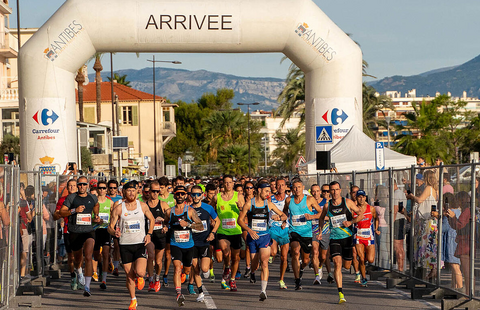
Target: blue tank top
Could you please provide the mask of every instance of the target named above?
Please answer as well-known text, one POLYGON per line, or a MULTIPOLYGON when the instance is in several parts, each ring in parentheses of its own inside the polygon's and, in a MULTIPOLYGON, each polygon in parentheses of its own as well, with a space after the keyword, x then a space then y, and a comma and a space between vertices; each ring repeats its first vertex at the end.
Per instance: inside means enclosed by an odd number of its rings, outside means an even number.
POLYGON ((248 226, 260 236, 265 235, 269 233, 268 228, 269 230, 269 213, 268 200, 265 200, 263 207, 257 207, 255 203, 255 198, 252 198, 251 203, 250 209, 247 213, 248 222, 248 226))
POLYGON ((294 197, 291 198, 289 206, 289 220, 288 220, 290 228, 289 227, 289 232, 294 232, 298 234, 302 237, 312 237, 312 221, 305 218, 305 214, 313 214, 313 212, 308 209, 307 204, 307 195, 304 195, 303 199, 301 200, 299 204, 295 203, 294 197))
POLYGON ((175 212, 175 208, 171 209, 169 225, 170 225, 170 244, 178 247, 184 249, 191 248, 195 245, 192 237, 192 229, 187 227, 182 227, 178 221, 183 220, 192 224, 192 220, 189 218, 188 211, 189 206, 185 205, 182 213, 178 215, 175 212))

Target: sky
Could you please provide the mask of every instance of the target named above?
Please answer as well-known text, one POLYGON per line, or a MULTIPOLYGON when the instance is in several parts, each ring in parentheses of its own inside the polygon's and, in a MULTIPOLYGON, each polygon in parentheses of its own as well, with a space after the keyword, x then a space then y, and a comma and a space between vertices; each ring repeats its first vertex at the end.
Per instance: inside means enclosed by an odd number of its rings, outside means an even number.
MULTIPOLYGON (((365 60, 369 63, 368 73, 380 79, 387 76, 400 75, 413 75, 440 68, 462 64, 480 54, 480 41, 477 36, 480 29, 480 1, 476 0, 449 1, 443 0, 404 0, 400 1, 372 0, 359 1, 355 0, 313 0, 317 5, 344 31, 360 44, 365 60)), ((161 53, 155 54, 157 60, 181 60, 181 65, 165 65, 163 66, 192 70, 205 70, 248 77, 272 77, 285 79, 290 62, 280 63, 283 53, 265 54, 175 54, 161 53)), ((63 0, 20 0, 20 28, 39 28, 65 1, 63 0)), ((152 54, 141 54, 139 58, 134 54, 115 54, 114 59, 114 69, 141 69, 152 65, 146 60, 152 58, 152 54)), ((10 5, 14 11, 10 19, 10 28, 16 28, 16 0, 11 0, 10 5)), ((104 71, 110 71, 110 59, 104 58, 103 63, 104 71)), ((89 67, 89 72, 93 72, 93 62, 89 67)))

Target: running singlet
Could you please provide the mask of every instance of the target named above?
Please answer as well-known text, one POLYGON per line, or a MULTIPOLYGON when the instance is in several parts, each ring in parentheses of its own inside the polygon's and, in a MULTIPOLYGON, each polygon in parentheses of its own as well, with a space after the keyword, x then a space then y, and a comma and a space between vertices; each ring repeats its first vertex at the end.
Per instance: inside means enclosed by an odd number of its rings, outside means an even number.
POLYGON ((330 227, 330 239, 343 239, 352 236, 352 232, 350 228, 343 225, 343 221, 351 221, 353 218, 352 214, 348 208, 346 204, 345 198, 342 198, 342 202, 338 206, 334 206, 331 200, 329 201, 327 215, 330 219, 329 223, 330 227))
POLYGON ((124 198, 120 195, 112 196, 108 196, 107 194, 108 199, 109 198, 115 203, 120 200, 124 198))
POLYGON ((264 200, 264 204, 263 207, 257 207, 255 203, 255 198, 252 198, 251 203, 250 210, 247 212, 248 226, 260 236, 268 234, 269 215, 270 211, 268 205, 268 200, 264 200))
POLYGON ((228 201, 224 201, 221 197, 221 193, 217 193, 217 204, 216 209, 218 216, 220 220, 220 226, 217 232, 218 234, 229 235, 237 235, 242 234, 241 228, 237 222, 240 211, 237 206, 238 196, 238 192, 234 191, 233 197, 228 201))
POLYGON ((302 237, 312 237, 312 221, 305 218, 305 214, 312 214, 314 213, 308 209, 307 204, 307 195, 304 195, 303 199, 296 205, 294 197, 291 197, 289 208, 289 223, 290 227, 289 229, 290 233, 294 232, 298 234, 302 237))
MULTIPOLYGON (((330 234, 329 220, 325 219, 324 222, 324 224, 322 228, 322 235, 326 235, 330 234)), ((319 202, 319 205, 323 212, 323 208, 327 205, 327 200, 325 199, 324 198, 320 204, 319 202)))
MULTIPOLYGON (((271 201, 279 210, 283 211, 284 207, 285 201, 288 196, 286 195, 284 200, 278 201, 273 194, 271 197, 271 201)), ((274 215, 278 215, 273 211, 271 209, 270 214, 270 216, 269 223, 271 227, 275 226, 276 227, 281 227, 281 226, 283 223, 283 221, 278 221, 272 220, 272 216, 274 215)), ((285 227, 287 228, 288 226, 288 221, 285 227)))
POLYGON ((174 198, 173 194, 170 193, 168 197, 164 199, 165 198, 163 198, 159 195, 158 199, 159 198, 162 201, 166 202, 167 204, 170 208, 174 207, 176 203, 174 198))
POLYGON ((143 211, 141 207, 141 203, 136 199, 136 206, 135 210, 127 210, 125 202, 121 202, 122 210, 120 217, 120 222, 119 226, 121 231, 121 235, 119 238, 119 245, 130 245, 142 243, 144 242, 145 234, 145 216, 143 211))
POLYGON ((202 202, 200 207, 196 208, 192 208, 196 211, 204 227, 200 230, 196 230, 192 228, 194 242, 195 246, 208 246, 210 243, 206 241, 212 229, 211 223, 211 219, 216 219, 217 215, 213 207, 207 204, 202 202))
MULTIPOLYGON (((104 221, 100 224, 94 223, 93 226, 94 229, 105 229, 108 227, 110 219, 111 205, 113 204, 112 200, 107 197, 105 201, 102 203, 99 202, 99 218, 104 221)), ((93 219, 94 215, 92 212, 92 217, 93 219)))
MULTIPOLYGON (((155 207, 151 207, 149 203, 151 202, 147 200, 147 205, 153 216, 155 220, 154 225, 153 234, 156 238, 160 239, 166 236, 166 233, 162 233, 162 231, 164 220, 165 215, 161 206, 161 202, 159 200, 155 207)), ((144 221, 150 225, 150 223, 146 217, 144 221)), ((149 229, 149 226, 145 225, 147 230, 149 229)))
MULTIPOLYGON (((356 236, 355 234, 356 239, 369 240, 374 240, 373 227, 373 216, 371 212, 371 207, 368 203, 367 205, 364 213, 364 218, 359 222, 356 225, 356 236)), ((358 215, 354 213, 353 216, 355 219, 358 215)))
POLYGON ((169 225, 170 227, 170 245, 185 249, 187 248, 191 248, 195 245, 192 237, 192 229, 187 227, 182 227, 180 224, 180 220, 183 220, 189 223, 192 223, 192 220, 189 218, 188 211, 189 206, 185 205, 182 213, 178 215, 175 212, 175 208, 171 209, 169 225))

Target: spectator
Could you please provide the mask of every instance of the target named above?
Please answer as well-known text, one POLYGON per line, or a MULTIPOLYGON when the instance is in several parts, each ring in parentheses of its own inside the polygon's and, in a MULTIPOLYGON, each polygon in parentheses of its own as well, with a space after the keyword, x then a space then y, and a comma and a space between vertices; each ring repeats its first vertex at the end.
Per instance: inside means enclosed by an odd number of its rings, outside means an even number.
POLYGON ((404 215, 406 203, 406 198, 404 192, 400 189, 398 187, 396 180, 394 180, 394 243, 394 248, 398 271, 404 271, 405 252, 404 248, 405 230, 405 217, 404 215))
POLYGON ((390 220, 388 216, 389 197, 388 188, 383 185, 377 185, 375 195, 375 200, 374 204, 375 210, 379 219, 379 225, 378 229, 380 232, 380 234, 376 234, 376 239, 375 244, 377 245, 378 261, 379 267, 384 268, 389 268, 389 243, 390 237, 389 226, 390 220))
POLYGON ((424 157, 418 157, 417 160, 417 165, 420 167, 418 168, 423 168, 427 167, 427 164, 424 157))
POLYGON ((470 272, 469 268, 470 264, 470 221, 471 217, 470 204, 470 197, 467 192, 463 191, 457 193, 456 198, 457 203, 460 208, 461 212, 460 216, 456 220, 449 212, 449 217, 453 219, 452 223, 457 233, 456 242, 457 240, 457 246, 454 256, 460 259, 462 272, 465 278, 465 292, 468 294, 470 291, 470 272))
POLYGON ((451 184, 450 183, 450 175, 448 173, 444 173, 443 176, 443 194, 448 193, 454 194, 454 190, 451 184))
POLYGON ((422 195, 423 191, 424 191, 426 186, 425 183, 423 174, 419 173, 417 174, 416 175, 416 195, 418 196, 422 195))
POLYGON ((30 207, 26 199, 25 191, 25 187, 22 182, 20 185, 20 198, 18 211, 20 219, 21 228, 20 233, 22 241, 21 246, 22 250, 20 261, 20 276, 23 277, 26 275, 26 268, 28 256, 29 251, 31 242, 31 234, 30 225, 33 218, 33 215, 30 209, 30 207))

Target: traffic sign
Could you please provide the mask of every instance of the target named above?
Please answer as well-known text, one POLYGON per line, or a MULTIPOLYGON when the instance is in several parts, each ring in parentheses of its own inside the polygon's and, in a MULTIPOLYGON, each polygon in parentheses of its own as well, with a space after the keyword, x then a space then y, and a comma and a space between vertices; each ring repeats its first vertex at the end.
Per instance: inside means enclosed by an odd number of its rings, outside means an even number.
POLYGON ((379 142, 375 142, 375 156, 376 170, 384 170, 385 168, 385 162, 384 147, 383 143, 379 142))
POLYGON ((324 125, 320 126, 316 126, 316 143, 318 144, 329 143, 333 143, 333 129, 332 125, 324 125))
POLYGON ((301 155, 297 162, 295 166, 297 169, 301 164, 305 164, 306 163, 306 159, 302 156, 301 155))

